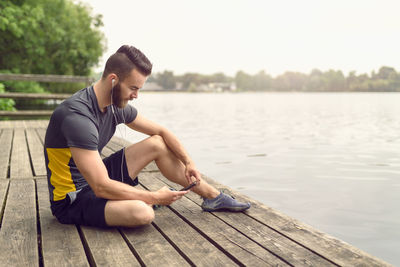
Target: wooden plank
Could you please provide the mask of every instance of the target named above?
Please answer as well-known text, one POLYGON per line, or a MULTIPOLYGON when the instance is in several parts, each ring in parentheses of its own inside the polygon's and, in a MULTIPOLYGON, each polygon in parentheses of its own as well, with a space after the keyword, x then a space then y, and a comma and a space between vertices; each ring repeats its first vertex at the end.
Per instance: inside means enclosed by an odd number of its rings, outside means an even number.
POLYGON ((236 264, 229 257, 219 250, 212 244, 189 225, 180 218, 168 208, 162 208, 157 210, 154 225, 167 236, 175 245, 182 252, 189 258, 194 265, 199 266, 231 266, 236 264))
POLYGON ((87 84, 91 84, 96 80, 92 77, 84 76, 61 75, 39 74, 20 74, 4 73, 0 73, 0 80, 4 80, 3 81, 7 80, 28 81, 49 82, 71 83, 78 82, 83 82, 87 84))
POLYGON ((2 132, 0 139, 1 148, 0 153, 0 179, 3 178, 7 178, 10 159, 11 145, 12 143, 13 133, 12 129, 4 129, 2 132))
POLYGON ((10 120, 8 121, 0 121, 0 129, 6 129, 25 128, 47 128, 47 126, 49 122, 48 120, 10 120))
POLYGON ((24 178, 33 176, 29 158, 27 144, 25 136, 25 132, 24 129, 17 128, 19 129, 15 129, 14 134, 13 144, 11 157, 10 174, 10 178, 24 178))
MULTIPOLYGON (((121 229, 126 238, 134 248, 138 254, 145 265, 150 266, 188 266, 189 264, 161 234, 153 225, 148 225, 135 228, 127 228, 121 229)), ((140 185, 139 188, 145 190, 140 185)))
MULTIPOLYGON (((209 177, 203 176, 206 181, 217 188, 228 191, 240 201, 247 201, 252 203, 252 207, 246 212, 247 216, 255 219, 274 230, 291 239, 297 243, 311 251, 320 255, 323 257, 332 261, 337 265, 348 266, 391 266, 391 265, 369 254, 338 239, 317 230, 303 223, 281 213, 261 203, 251 199, 243 195, 233 191, 229 188, 216 182, 209 177)), ((189 196, 195 202, 200 204, 199 200, 189 196)), ((215 213, 217 217, 221 213, 215 213)))
MULTIPOLYGON (((188 220, 227 251, 247 265, 257 266, 261 264, 283 265, 288 264, 296 266, 302 266, 311 264, 319 266, 332 266, 333 264, 283 236, 266 226, 247 216, 243 213, 219 212, 214 214, 202 211, 199 206, 202 201, 194 192, 187 195, 191 200, 184 198, 170 206, 188 220), (258 261, 264 261, 263 263, 258 261)), ((157 179, 167 180, 162 179, 160 173, 148 173, 140 177, 140 181, 153 190, 166 185, 157 179)), ((182 187, 168 181, 168 186, 178 189, 182 187)))
MULTIPOLYGON (((5 206, 6 194, 8 188, 9 180, 4 179, 0 179, 0 223, 2 220, 3 214, 5 206)), ((1 227, 1 222, 0 225, 1 227)))
MULTIPOLYGON (((316 265, 317 266, 335 266, 335 264, 314 253, 301 245, 289 239, 284 235, 280 234, 269 227, 257 221, 243 213, 221 212, 215 212, 213 215, 239 231, 255 242, 256 242, 269 251, 291 265, 298 266, 316 265)), ((182 187, 169 181, 160 174, 154 173, 153 172, 151 181, 158 178, 169 186, 178 189, 182 187)), ((202 201, 195 193, 191 193, 186 196, 189 198, 200 207, 202 201)))
MULTIPOLYGON (((389 264, 361 250, 331 236, 321 232, 305 224, 287 216, 259 202, 255 201, 240 194, 235 193, 229 188, 216 182, 210 178, 203 176, 203 178, 211 184, 220 189, 231 191, 240 201, 248 201, 252 203, 252 208, 246 212, 248 215, 260 221, 261 223, 282 234, 289 237, 302 246, 321 255, 327 259, 334 259, 335 263, 346 266, 347 265, 358 266, 360 265, 371 264, 371 266, 390 266, 389 264)), ((120 142, 119 137, 114 136, 111 143, 111 149, 117 150, 120 142)), ((156 171, 156 168, 155 164, 149 164, 149 171, 156 171)), ((146 168, 144 171, 148 171, 146 168)))
POLYGON ((9 121, 0 120, 0 128, 2 129, 13 128, 12 123, 13 122, 9 121))
POLYGON ((29 151, 32 162, 33 169, 35 177, 36 176, 41 176, 46 175, 45 161, 44 156, 43 150, 43 146, 35 130, 29 127, 26 131, 28 147, 29 147, 29 151))
POLYGON ((156 210, 156 216, 153 225, 166 236, 174 245, 178 249, 192 262, 190 263, 199 266, 230 266, 236 264, 231 259, 218 249, 194 229, 169 209, 169 208, 163 207, 156 210))
POLYGON ((75 225, 67 225, 59 223, 51 213, 49 198, 49 193, 46 179, 36 179, 40 222, 44 266, 89 266, 85 251, 78 232, 75 225))
MULTIPOLYGON (((254 242, 238 231, 217 218, 212 214, 207 212, 203 212, 200 207, 187 198, 182 198, 182 199, 172 204, 171 208, 178 213, 188 221, 196 228, 200 231, 227 253, 228 253, 238 261, 247 266, 287 266, 287 264, 258 244, 254 242)), ((157 174, 151 173, 145 173, 140 176, 140 182, 144 184, 150 190, 154 191, 166 185, 156 178, 157 174)))
MULTIPOLYGON (((195 265, 210 266, 221 264, 235 264, 228 257, 218 250, 197 232, 178 217, 174 213, 167 209, 161 209, 156 211, 156 216, 155 225, 160 228, 183 253, 188 256, 195 265), (207 257, 204 256, 206 252, 207 257)), ((109 153, 117 151, 122 148, 120 140, 115 141, 114 137, 106 146, 110 148, 109 153)), ((148 250, 147 244, 144 244, 142 255, 148 250)), ((149 256, 144 258, 150 260, 149 256)), ((135 247, 135 249, 140 250, 140 248, 135 247)), ((133 240, 130 241, 134 244, 133 240)))
POLYGON ((28 129, 31 128, 47 128, 47 126, 49 122, 48 120, 27 120, 26 119, 25 124, 28 129))
POLYGON ((0 111, 0 116, 11 117, 18 117, 37 116, 51 116, 53 112, 53 110, 19 110, 17 111, 0 111))
POLYGON ((146 172, 159 172, 159 170, 155 162, 153 161, 151 162, 141 171, 146 172))
POLYGON ((109 148, 107 146, 103 148, 102 153, 101 153, 103 157, 107 157, 114 153, 114 151, 109 148))
POLYGON ((0 98, 20 99, 55 99, 62 100, 70 97, 73 94, 50 94, 30 93, 24 93, 12 92, 9 92, 5 93, 0 93, 0 98))
POLYGON ((80 226, 84 237, 90 249, 91 255, 94 261, 97 266, 140 266, 140 264, 130 249, 118 230, 119 229, 114 228, 104 229, 84 226, 80 226))
POLYGON ((4 266, 37 266, 39 262, 38 252, 37 233, 36 210, 35 189, 33 180, 11 180, 8 196, 4 213, 2 225, 0 232, 0 254, 1 264, 4 266))
POLYGON ((37 127, 36 131, 42 144, 44 144, 45 139, 46 129, 38 128, 37 127))
MULTIPOLYGON (((123 148, 122 144, 124 143, 118 141, 116 140, 120 140, 115 138, 118 138, 114 136, 109 142, 106 146, 114 152, 115 152, 123 148)), ((129 144, 128 142, 127 144, 129 144)))

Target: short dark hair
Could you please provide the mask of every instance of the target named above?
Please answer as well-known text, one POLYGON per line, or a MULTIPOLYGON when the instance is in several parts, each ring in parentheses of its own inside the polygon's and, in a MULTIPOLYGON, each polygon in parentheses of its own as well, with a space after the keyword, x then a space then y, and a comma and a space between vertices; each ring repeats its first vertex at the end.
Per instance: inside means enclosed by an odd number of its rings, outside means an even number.
POLYGON ((122 45, 117 51, 117 52, 110 56, 107 61, 103 73, 102 78, 106 78, 110 73, 115 73, 119 78, 122 81, 128 76, 131 71, 135 68, 141 73, 146 76, 150 76, 152 69, 152 64, 146 56, 138 49, 132 46, 126 45, 122 45))

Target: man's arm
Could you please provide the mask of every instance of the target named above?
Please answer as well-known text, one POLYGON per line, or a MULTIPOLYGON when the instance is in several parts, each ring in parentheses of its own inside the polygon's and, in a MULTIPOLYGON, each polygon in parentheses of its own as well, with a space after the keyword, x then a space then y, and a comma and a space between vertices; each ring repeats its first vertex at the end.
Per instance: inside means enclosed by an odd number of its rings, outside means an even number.
POLYGON ((188 181, 190 183, 192 182, 191 177, 194 176, 199 183, 201 179, 201 176, 194 163, 188 154, 183 146, 178 139, 172 132, 165 128, 152 121, 145 118, 139 114, 138 114, 135 120, 126 125, 134 130, 151 136, 154 135, 159 135, 163 138, 165 142, 168 147, 185 166, 186 168, 185 174, 188 181))
POLYGON ((107 170, 98 152, 99 151, 71 147, 70 149, 74 161, 79 170, 86 180, 98 198, 99 197, 112 200, 141 200, 149 204, 154 204, 169 205, 177 198, 175 197, 188 193, 185 190, 183 194, 176 194, 179 192, 172 192, 166 187, 155 192, 151 192, 137 189, 133 187, 109 178, 107 170))

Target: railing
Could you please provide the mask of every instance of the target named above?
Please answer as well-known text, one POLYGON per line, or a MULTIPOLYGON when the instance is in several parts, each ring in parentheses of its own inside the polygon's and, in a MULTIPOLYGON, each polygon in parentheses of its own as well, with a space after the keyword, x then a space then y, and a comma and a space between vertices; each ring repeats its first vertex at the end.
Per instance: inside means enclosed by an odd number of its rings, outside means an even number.
MULTIPOLYGON (((66 83, 70 83, 81 82, 87 85, 91 84, 95 81, 93 77, 79 76, 57 75, 49 75, 27 74, 12 74, 0 73, 0 81, 10 80, 21 81, 53 82, 66 83)), ((19 99, 45 99, 62 100, 67 98, 71 96, 70 94, 50 94, 28 93, 22 93, 9 92, 5 93, 0 93, 0 98, 19 99)), ((0 116, 14 117, 41 116, 50 116, 53 111, 51 110, 20 110, 16 111, 0 111, 0 116)))
POLYGON ((76 82, 83 82, 89 85, 94 82, 94 78, 85 76, 80 76, 58 75, 51 75, 29 74, 16 74, 0 73, 0 80, 8 80, 27 81, 48 82, 57 82, 61 83, 76 82))

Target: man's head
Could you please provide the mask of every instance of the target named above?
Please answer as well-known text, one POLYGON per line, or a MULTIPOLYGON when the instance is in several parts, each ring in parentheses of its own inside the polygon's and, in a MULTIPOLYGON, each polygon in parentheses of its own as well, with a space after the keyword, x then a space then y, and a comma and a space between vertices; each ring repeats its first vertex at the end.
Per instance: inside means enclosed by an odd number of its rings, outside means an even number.
POLYGON ((135 67, 139 72, 145 76, 150 76, 152 69, 152 64, 144 54, 139 50, 133 46, 123 45, 117 51, 117 52, 110 56, 106 63, 102 78, 106 78, 109 74, 113 73, 117 75, 119 80, 123 81, 131 72, 135 67))
POLYGON ((105 67, 102 77, 102 80, 109 80, 106 82, 110 83, 114 79, 114 83, 110 84, 112 87, 111 93, 112 99, 112 103, 121 108, 125 106, 129 99, 137 98, 137 90, 142 87, 146 77, 150 75, 152 70, 152 64, 144 54, 139 50, 132 46, 124 45, 119 48, 116 53, 111 56, 107 61, 105 67))

